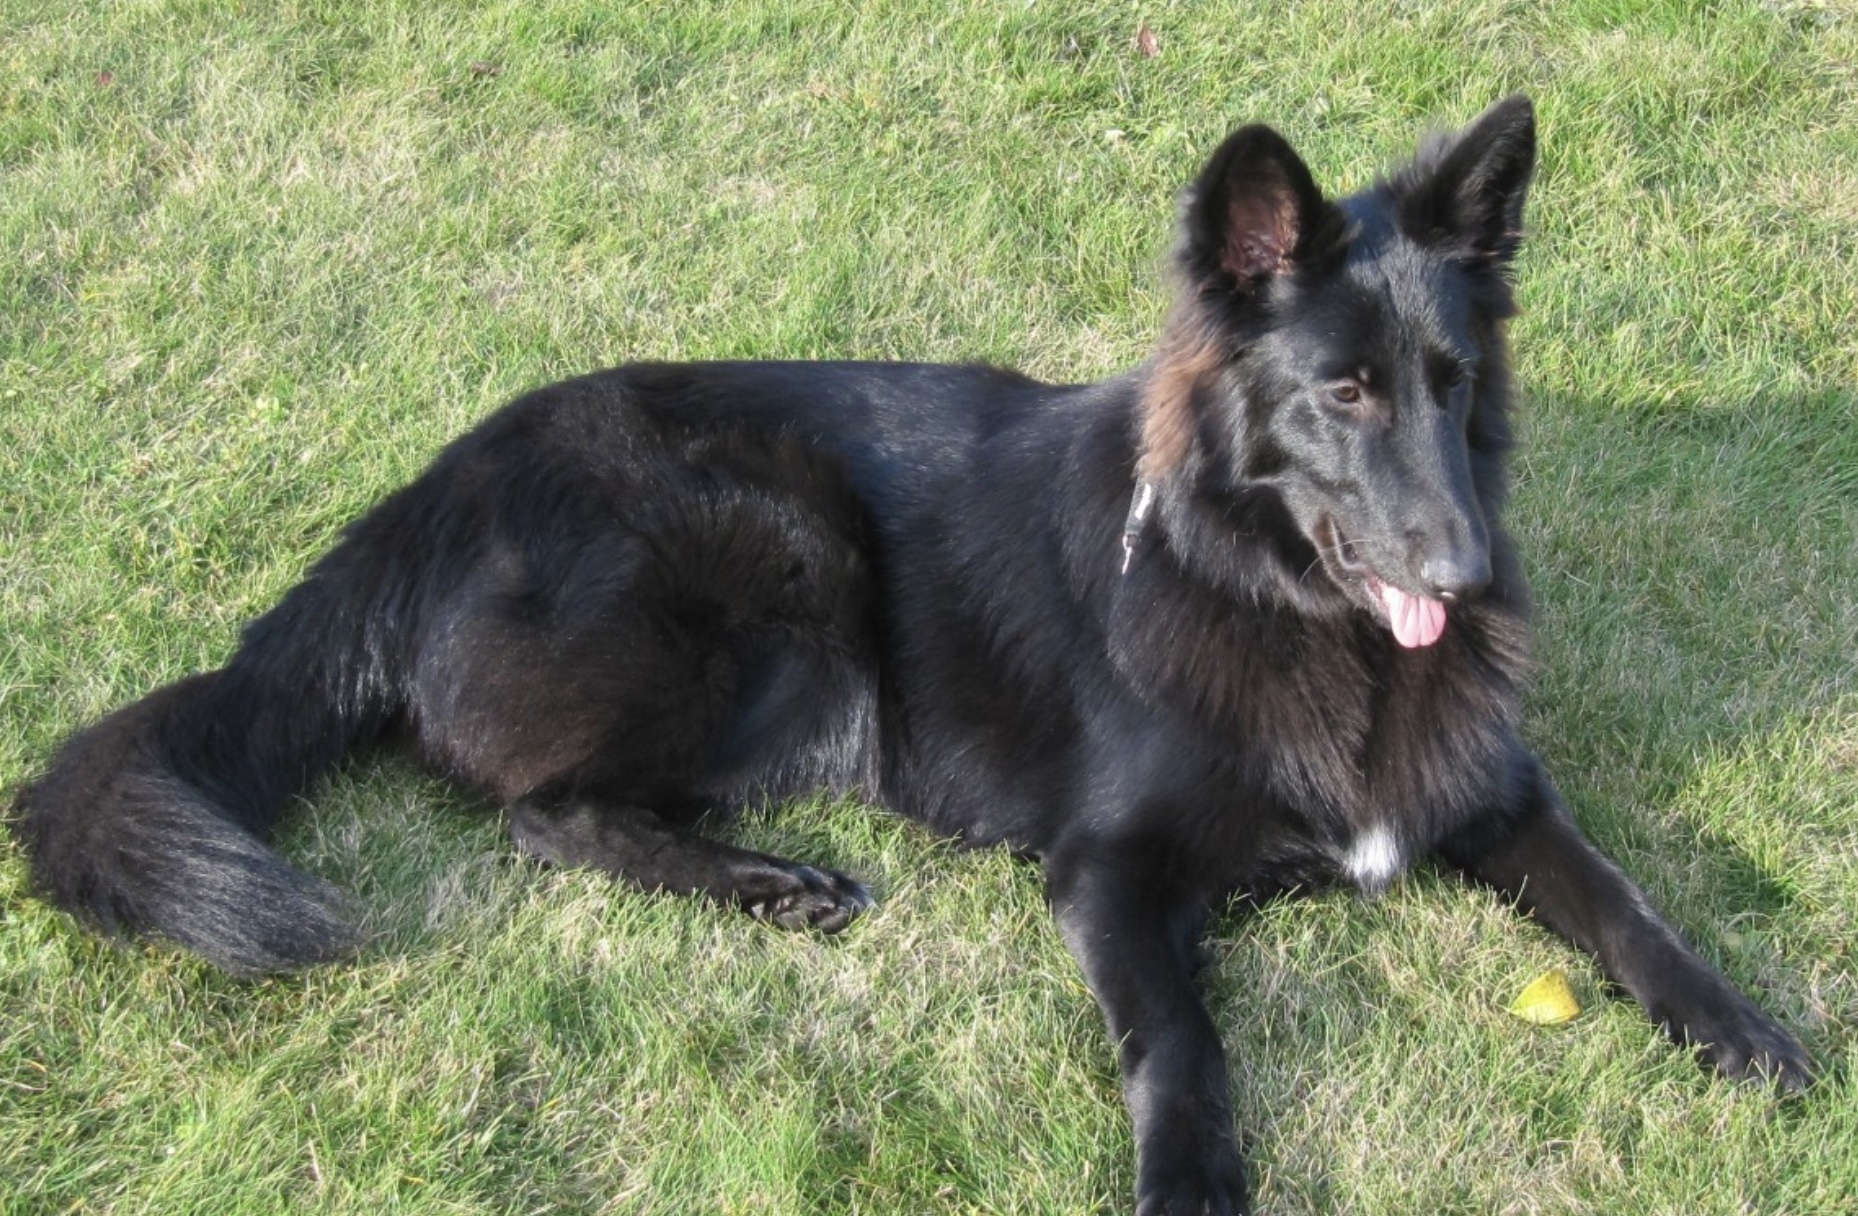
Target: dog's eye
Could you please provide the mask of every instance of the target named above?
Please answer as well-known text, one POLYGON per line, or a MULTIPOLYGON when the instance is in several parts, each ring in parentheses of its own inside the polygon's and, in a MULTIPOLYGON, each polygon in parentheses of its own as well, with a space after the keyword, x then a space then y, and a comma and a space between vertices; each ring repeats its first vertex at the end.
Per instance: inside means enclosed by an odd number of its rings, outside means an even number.
POLYGON ((1329 391, 1333 400, 1344 405, 1355 405, 1360 403, 1362 399, 1362 392, 1360 386, 1352 381, 1342 381, 1331 386, 1329 391))
POLYGON ((1433 373, 1436 382, 1442 390, 1449 393, 1470 384, 1475 377, 1475 365, 1471 362, 1441 356, 1435 363, 1433 373))

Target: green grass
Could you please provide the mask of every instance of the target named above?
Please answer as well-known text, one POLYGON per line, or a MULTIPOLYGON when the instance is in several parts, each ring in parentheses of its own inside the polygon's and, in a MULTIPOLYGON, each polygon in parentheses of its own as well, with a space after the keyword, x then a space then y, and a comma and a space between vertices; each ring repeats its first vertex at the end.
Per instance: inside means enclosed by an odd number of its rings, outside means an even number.
MULTIPOLYGON (((1508 89, 1537 97, 1544 141, 1513 339, 1531 406, 1512 519, 1538 587, 1543 645, 1530 729, 1584 822, 1725 969, 1804 1035, 1829 1077, 1794 1104, 1709 1079, 1603 989, 1594 967, 1490 899, 1422 871, 1374 904, 1330 894, 1220 925, 1210 979, 1263 1211, 1275 1213, 1846 1213, 1858 1195, 1858 30, 1851 0, 1161 4, 1055 3, 422 3, 0 2, 0 787, 25 779, 63 733, 164 681, 224 659, 239 624, 279 595, 352 515, 421 466, 444 440, 524 386, 631 357, 848 356, 999 360, 1054 378, 1099 378, 1143 358, 1166 301, 1160 267, 1174 192, 1231 124, 1274 121, 1333 189, 1364 184, 1430 124, 1460 122, 1508 89), (1589 1010, 1569 1027, 1537 1031, 1502 1012, 1528 978, 1567 966, 1589 1010), (1152 60, 1133 48, 1144 20, 1161 40, 1152 60)), ((852 807, 809 806, 743 823, 738 838, 857 871, 882 904, 843 940, 825 941, 511 860, 486 809, 385 759, 330 782, 286 835, 288 853, 347 888, 371 942, 356 965, 242 985, 165 950, 101 946, 25 895, 17 851, 0 847, 0 1212, 1069 1213, 1126 1209, 1133 1162, 1110 1053, 1091 1001, 1044 915, 1035 871, 852 807)))

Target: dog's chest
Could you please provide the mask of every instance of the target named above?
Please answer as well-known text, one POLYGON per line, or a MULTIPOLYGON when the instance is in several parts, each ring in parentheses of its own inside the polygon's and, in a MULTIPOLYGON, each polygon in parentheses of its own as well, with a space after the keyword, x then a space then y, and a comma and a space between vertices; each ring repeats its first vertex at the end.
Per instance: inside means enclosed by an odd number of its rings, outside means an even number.
POLYGON ((1347 880, 1367 890, 1378 890, 1446 834, 1504 802, 1517 741, 1515 687, 1492 668, 1474 647, 1462 638, 1455 647, 1430 653, 1394 652, 1378 657, 1365 648, 1317 661, 1314 675, 1300 672, 1294 684, 1305 708, 1295 716, 1285 709, 1282 696, 1243 715, 1242 737, 1265 752, 1258 766, 1272 783, 1271 795, 1293 801, 1306 817, 1334 833, 1328 846, 1347 880))
POLYGON ((1337 862, 1342 875, 1353 885, 1367 894, 1378 894, 1403 872, 1409 862, 1408 847, 1391 824, 1379 823, 1359 831, 1338 850, 1337 862))
POLYGON ((1376 894, 1447 835, 1505 802, 1517 744, 1517 685, 1510 666, 1493 657, 1489 631, 1466 619, 1426 652, 1396 650, 1364 624, 1240 617, 1192 635, 1177 634, 1151 649, 1144 699, 1190 717, 1227 775, 1207 796, 1210 861, 1236 886, 1275 885, 1273 874, 1293 881, 1338 880, 1376 894))

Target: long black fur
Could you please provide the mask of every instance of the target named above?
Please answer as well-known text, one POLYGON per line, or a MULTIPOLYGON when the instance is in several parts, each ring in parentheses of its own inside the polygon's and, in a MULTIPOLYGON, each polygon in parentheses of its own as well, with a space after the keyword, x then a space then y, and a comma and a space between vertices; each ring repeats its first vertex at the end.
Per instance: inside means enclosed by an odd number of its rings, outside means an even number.
POLYGON ((822 788, 856 792, 972 843, 1002 842, 1041 860, 1059 925, 1101 1004, 1122 1061, 1137 1150, 1140 1212, 1235 1212, 1246 1205, 1218 1035, 1194 987, 1195 937, 1226 899, 1340 879, 1374 892, 1415 859, 1435 854, 1590 950, 1655 1020, 1726 1073, 1803 1085, 1811 1069, 1799 1045, 1698 957, 1580 835, 1517 728, 1528 651, 1527 592, 1501 522, 1510 392, 1503 333, 1536 139, 1528 101, 1511 97, 1367 191, 1332 203, 1283 139, 1265 127, 1241 128, 1211 158, 1182 205, 1179 300, 1152 361, 1104 384, 1056 387, 992 368, 877 364, 633 365, 537 390, 496 413, 355 525, 278 606, 252 624, 226 667, 167 687, 78 733, 18 799, 14 824, 44 894, 103 931, 167 937, 239 974, 308 966, 353 949, 334 894, 262 843, 284 804, 354 748, 394 732, 426 763, 506 805, 517 846, 558 864, 596 867, 644 887, 705 894, 783 923, 842 928, 868 901, 848 876, 711 842, 693 831, 705 813, 822 788))

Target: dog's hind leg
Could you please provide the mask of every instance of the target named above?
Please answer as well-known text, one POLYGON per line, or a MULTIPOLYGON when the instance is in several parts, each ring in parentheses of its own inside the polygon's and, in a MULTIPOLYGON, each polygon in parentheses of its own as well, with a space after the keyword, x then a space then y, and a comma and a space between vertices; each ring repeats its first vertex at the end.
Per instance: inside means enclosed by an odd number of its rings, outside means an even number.
MULTIPOLYGON (((724 817, 737 808, 814 790, 844 788, 860 764, 852 757, 865 715, 854 675, 820 653, 768 644, 697 660, 680 670, 679 660, 661 650, 629 664, 635 675, 645 663, 661 668, 648 686, 679 689, 684 695, 609 700, 596 715, 602 727, 581 759, 527 790, 503 789, 517 848, 553 865, 592 868, 648 891, 701 895, 783 926, 837 933, 872 902, 862 885, 840 873, 716 841, 700 834, 707 818, 724 817)), ((541 714, 570 736, 580 713, 541 714)))
POLYGON ((830 934, 841 930, 872 901, 863 886, 846 875, 710 840, 666 823, 650 810, 578 797, 553 806, 539 799, 523 799, 511 807, 510 832, 518 849, 554 865, 594 868, 647 890, 700 895, 747 910, 752 916, 790 928, 813 927, 830 934))
POLYGON ((794 648, 684 645, 663 635, 618 660, 595 653, 533 666, 546 674, 520 694, 509 679, 483 681, 474 705, 488 706, 485 685, 510 692, 509 708, 462 716, 456 734, 470 739, 465 776, 509 806, 511 836, 518 849, 552 865, 594 869, 647 891, 701 895, 783 926, 837 932, 872 902, 863 887, 843 874, 726 844, 700 835, 706 817, 723 818, 739 807, 847 784, 834 759, 857 748, 834 741, 857 731, 838 722, 858 696, 844 692, 852 678, 794 648))
POLYGON ((654 497, 620 477, 618 490, 575 464, 558 470, 548 499, 509 506, 447 595, 429 608, 407 701, 416 744, 425 762, 511 808, 510 834, 521 850, 555 865, 592 868, 649 891, 701 894, 780 924, 838 931, 871 901, 861 886, 843 875, 709 840, 698 834, 705 816, 808 794, 870 788, 875 753, 875 665, 869 656, 870 587, 849 499, 839 499, 830 470, 807 463, 806 454, 740 434, 688 468, 686 451, 631 452, 643 481, 675 484, 678 494, 654 497))

